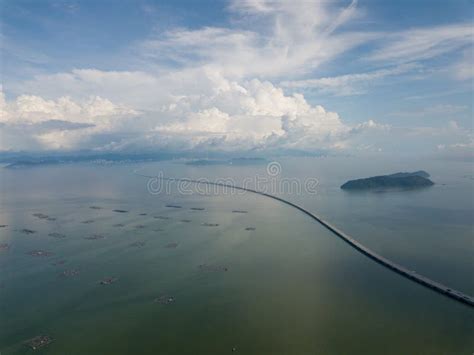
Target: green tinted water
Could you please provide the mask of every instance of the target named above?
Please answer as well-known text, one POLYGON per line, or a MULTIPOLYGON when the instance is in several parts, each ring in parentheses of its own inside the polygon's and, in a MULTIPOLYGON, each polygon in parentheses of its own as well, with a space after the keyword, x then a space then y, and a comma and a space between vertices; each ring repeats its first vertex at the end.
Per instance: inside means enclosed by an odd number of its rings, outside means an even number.
MULTIPOLYGON (((51 354, 217 354, 235 352, 249 354, 401 354, 471 354, 474 344, 472 310, 388 271, 358 253, 303 214, 277 202, 247 193, 231 196, 220 193, 208 196, 178 194, 174 189, 170 194, 150 195, 146 189, 146 181, 130 173, 136 166, 97 167, 76 165, 1 172, 1 224, 9 224, 1 230, 0 243, 8 243, 11 249, 0 251, 0 349, 2 354, 32 353, 22 342, 39 334, 46 334, 55 338, 53 343, 33 353, 51 354), (34 257, 26 254, 35 248, 55 253, 49 257, 34 257), (79 276, 66 278, 60 276, 62 270, 79 269, 79 276), (165 305, 153 301, 162 294, 173 298, 174 302, 165 305), (31 216, 38 211, 57 219, 49 221, 31 216), (107 277, 117 277, 117 282, 100 286, 99 281, 107 277), (52 232, 63 233, 67 238, 57 239, 47 235, 52 232), (28 236, 20 232, 23 227, 38 231, 28 236), (103 239, 89 240, 84 237, 101 234, 103 239), (181 205, 181 209, 167 208, 167 203, 181 205), (142 247, 130 246, 137 241, 147 243, 142 247), (248 210, 246 214, 232 213, 232 210, 248 210), (112 209, 125 209, 129 213, 116 213, 112 209), (207 227, 203 223, 218 223, 218 227, 207 227), (56 261, 65 259, 64 265, 51 265, 56 261), (176 248, 166 248, 169 243, 179 243, 176 248), (205 208, 194 212, 191 207, 205 208), (89 207, 100 206, 100 211, 89 207)), ((406 218, 397 206, 436 200, 436 194, 414 199, 413 195, 398 195, 381 202, 378 196, 347 196, 332 188, 335 184, 323 185, 318 196, 292 196, 293 200, 332 216, 333 222, 384 254, 400 261, 411 262, 436 279, 436 274, 466 291, 472 290, 468 237, 469 223, 462 219, 462 213, 452 214, 457 224, 424 219, 411 218, 404 228, 395 222, 406 218), (419 231, 438 229, 452 233, 461 247, 457 259, 439 257, 441 265, 455 265, 457 272, 441 272, 435 250, 444 241, 439 233, 432 238, 427 252, 422 250, 419 231), (413 248, 406 236, 413 236, 413 248), (370 218, 370 208, 378 218, 370 218)), ((243 176, 254 174, 260 168, 202 167, 184 167, 178 164, 146 164, 146 171, 164 170, 173 176, 243 176)), ((457 248, 445 247, 447 253, 453 257, 457 248)), ((317 174, 307 168, 294 174, 317 174)), ((427 210, 415 209, 421 215, 427 210)))

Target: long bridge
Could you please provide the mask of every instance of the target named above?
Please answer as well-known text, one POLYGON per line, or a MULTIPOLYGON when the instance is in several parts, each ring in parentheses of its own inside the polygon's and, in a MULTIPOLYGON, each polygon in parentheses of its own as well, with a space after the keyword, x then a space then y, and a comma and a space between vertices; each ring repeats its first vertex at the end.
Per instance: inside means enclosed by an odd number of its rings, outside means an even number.
POLYGON ((474 298, 459 291, 455 290, 406 268, 382 256, 360 243, 350 236, 337 228, 322 218, 298 205, 282 198, 260 191, 248 188, 222 183, 184 178, 170 178, 142 175, 135 171, 136 175, 153 179, 158 179, 167 181, 188 182, 196 184, 204 184, 245 191, 273 199, 297 209, 322 225, 351 246, 366 256, 385 267, 413 281, 452 299, 472 307, 474 307, 474 298))

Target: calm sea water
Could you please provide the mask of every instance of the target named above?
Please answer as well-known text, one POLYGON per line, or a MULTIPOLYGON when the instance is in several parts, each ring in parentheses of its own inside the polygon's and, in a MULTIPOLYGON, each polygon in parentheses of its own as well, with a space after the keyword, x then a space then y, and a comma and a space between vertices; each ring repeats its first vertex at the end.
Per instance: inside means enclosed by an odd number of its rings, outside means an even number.
MULTIPOLYGON (((220 190, 203 195, 199 193, 181 194, 172 186, 169 192, 152 195, 147 190, 147 179, 133 174, 134 169, 150 175, 162 172, 166 176, 215 179, 232 177, 238 185, 246 178, 266 175, 265 165, 241 166, 186 166, 178 161, 124 166, 67 165, 0 171, 1 202, 0 217, 0 244, 8 244, 10 249, 0 250, 0 354, 38 353, 43 354, 220 354, 233 352, 247 354, 469 354, 474 351, 474 323, 473 310, 396 275, 360 254, 302 213, 275 201, 249 193, 230 194, 220 190), (23 342, 39 334, 51 335, 55 342, 39 350, 29 350, 23 342), (32 256, 27 253, 36 250, 51 252, 51 256, 32 256), (78 275, 63 277, 62 271, 78 270, 78 275), (101 285, 103 278, 117 278, 113 284, 101 285), (174 302, 153 302, 161 296, 174 302), (34 213, 42 213, 51 219, 34 217, 34 213), (51 233, 60 233, 65 238, 55 238, 51 233), (25 235, 24 228, 36 231, 25 235), (249 213, 232 213, 242 209, 249 213), (114 209, 129 211, 119 214, 114 209), (170 209, 169 204, 182 206, 170 209)), ((377 252, 418 272, 469 294, 474 294, 473 269, 473 170, 469 163, 438 161, 365 161, 352 158, 280 159, 282 171, 278 178, 318 178, 317 194, 275 191, 283 196, 322 216, 377 252), (430 189, 379 193, 347 193, 338 188, 347 179, 386 173, 420 169, 428 170, 437 184, 430 189)))

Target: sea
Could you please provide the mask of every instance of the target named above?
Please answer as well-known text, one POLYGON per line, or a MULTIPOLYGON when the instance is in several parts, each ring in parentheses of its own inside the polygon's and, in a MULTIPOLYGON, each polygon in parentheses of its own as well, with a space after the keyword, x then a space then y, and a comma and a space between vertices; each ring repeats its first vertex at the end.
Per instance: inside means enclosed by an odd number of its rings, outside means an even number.
POLYGON ((82 162, 0 170, 0 354, 227 354, 472 354, 474 350, 474 309, 410 281, 367 258, 307 215, 278 201, 251 192, 162 178, 195 179, 204 182, 221 182, 258 189, 286 199, 315 213, 379 254, 418 273, 467 294, 474 295, 474 174, 472 162, 406 158, 306 157, 277 158, 268 160, 214 164, 188 164, 183 160, 137 163, 82 162), (436 185, 424 189, 357 192, 341 190, 339 186, 349 179, 415 170, 427 170, 436 185), (46 343, 33 351, 31 339, 43 335, 46 343))

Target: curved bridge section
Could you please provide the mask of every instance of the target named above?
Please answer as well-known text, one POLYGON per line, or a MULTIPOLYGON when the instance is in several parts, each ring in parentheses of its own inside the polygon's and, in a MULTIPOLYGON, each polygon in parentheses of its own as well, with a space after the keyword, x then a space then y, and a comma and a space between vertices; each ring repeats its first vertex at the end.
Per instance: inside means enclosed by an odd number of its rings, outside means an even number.
POLYGON ((298 205, 282 198, 263 192, 251 189, 222 183, 218 183, 182 178, 168 178, 143 175, 135 172, 136 175, 153 179, 158 179, 167 181, 188 182, 196 184, 205 184, 245 191, 249 192, 273 199, 297 209, 322 225, 351 246, 366 256, 385 267, 409 279, 450 298, 465 304, 474 308, 474 299, 470 296, 450 288, 404 267, 378 254, 357 241, 353 238, 318 216, 298 205))

